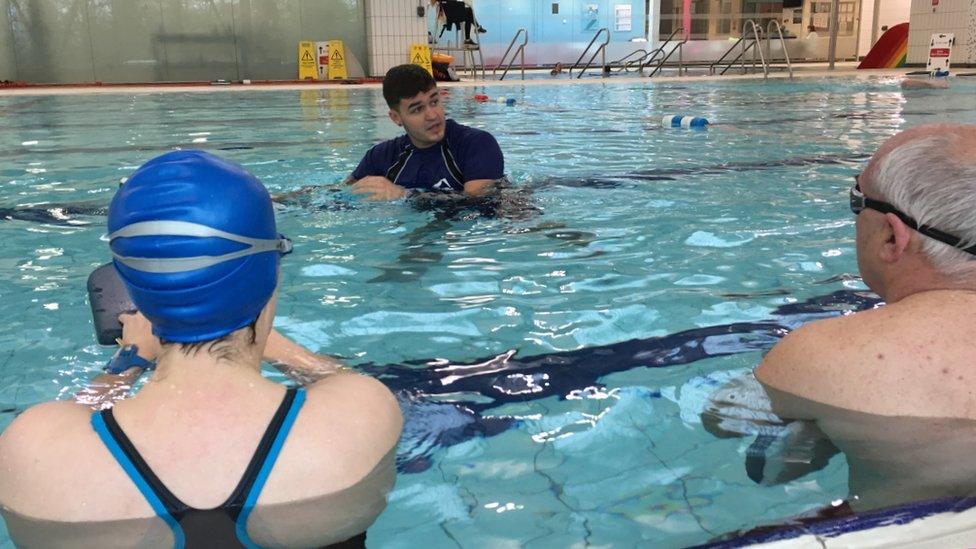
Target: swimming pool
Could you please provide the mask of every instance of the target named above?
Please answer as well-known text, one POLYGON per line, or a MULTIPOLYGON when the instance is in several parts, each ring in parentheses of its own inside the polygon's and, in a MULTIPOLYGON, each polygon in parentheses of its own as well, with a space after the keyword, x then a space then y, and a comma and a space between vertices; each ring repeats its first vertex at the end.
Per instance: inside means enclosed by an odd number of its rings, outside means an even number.
POLYGON ((494 132, 504 151, 513 190, 500 208, 420 210, 401 203, 363 203, 336 187, 373 142, 396 134, 378 90, 359 89, 0 98, 0 209, 49 203, 74 205, 60 211, 47 206, 2 212, 16 218, 1 222, 0 312, 9 325, 0 335, 0 429, 29 404, 67 397, 95 374, 111 352, 94 344, 84 286, 88 272, 108 259, 100 211, 122 179, 147 158, 178 146, 205 148, 245 165, 275 192, 322 184, 307 200, 286 204, 279 213, 280 230, 295 240, 295 252, 285 260, 277 323, 282 331, 315 349, 339 355, 398 390, 408 419, 398 455, 401 474, 386 511, 368 533, 372 546, 563 546, 575 544, 682 546, 706 541, 721 532, 781 519, 846 495, 846 463, 837 455, 825 470, 783 486, 759 487, 746 477, 742 460, 751 439, 715 439, 696 418, 706 396, 724 381, 751 369, 783 329, 823 313, 863 306, 854 255, 853 219, 846 205, 850 178, 881 141, 906 126, 937 121, 976 122, 974 85, 958 78, 949 92, 902 92, 895 78, 798 80, 505 86, 476 91, 518 99, 514 107, 472 101, 475 88, 453 88, 446 106, 450 117, 494 132), (661 129, 664 114, 703 115, 718 124, 704 132, 661 129))

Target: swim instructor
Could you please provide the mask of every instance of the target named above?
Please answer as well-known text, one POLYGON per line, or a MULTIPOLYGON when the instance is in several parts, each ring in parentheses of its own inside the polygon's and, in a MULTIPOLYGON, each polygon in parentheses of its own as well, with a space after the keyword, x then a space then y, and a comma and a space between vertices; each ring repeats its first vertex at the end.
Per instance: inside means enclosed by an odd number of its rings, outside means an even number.
POLYGON ((123 341, 158 359, 150 380, 133 395, 100 412, 68 400, 38 404, 20 414, 0 436, 0 509, 14 544, 26 547, 277 547, 364 546, 366 529, 381 512, 395 476, 394 457, 402 422, 397 402, 386 387, 371 377, 340 372, 300 388, 290 388, 262 376, 261 357, 289 355, 272 330, 282 256, 291 251, 290 242, 277 232, 271 200, 262 183, 239 166, 201 151, 176 151, 146 162, 120 189, 109 206, 108 237, 116 269, 140 315, 123 318, 123 341))
POLYGON ((465 126, 445 117, 443 99, 432 76, 418 65, 406 64, 391 68, 383 79, 383 95, 389 107, 389 118, 404 129, 407 134, 377 144, 368 151, 347 181, 352 184, 352 193, 367 195, 369 200, 396 200, 417 192, 449 193, 476 196, 486 193, 504 174, 503 154, 495 138, 489 132, 465 126))

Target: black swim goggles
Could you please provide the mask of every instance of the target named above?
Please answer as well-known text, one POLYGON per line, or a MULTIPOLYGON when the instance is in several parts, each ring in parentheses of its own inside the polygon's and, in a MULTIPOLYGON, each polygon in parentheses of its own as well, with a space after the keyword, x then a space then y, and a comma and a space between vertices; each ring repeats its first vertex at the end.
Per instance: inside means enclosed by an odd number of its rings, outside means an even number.
POLYGON ((855 183, 850 190, 850 207, 852 212, 858 216, 866 207, 882 213, 890 213, 895 215, 904 223, 916 231, 924 235, 968 253, 976 255, 976 245, 968 247, 961 247, 962 239, 927 225, 919 225, 918 222, 889 203, 869 198, 864 195, 859 186, 859 173, 854 176, 855 183))

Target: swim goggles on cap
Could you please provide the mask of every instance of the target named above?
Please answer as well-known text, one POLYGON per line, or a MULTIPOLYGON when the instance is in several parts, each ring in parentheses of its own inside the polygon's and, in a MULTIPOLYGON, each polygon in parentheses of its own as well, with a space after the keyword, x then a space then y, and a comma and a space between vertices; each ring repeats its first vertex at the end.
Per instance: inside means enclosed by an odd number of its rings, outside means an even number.
POLYGON ((919 225, 918 222, 889 203, 872 199, 865 196, 859 186, 859 174, 854 176, 855 184, 850 191, 850 203, 851 211, 858 216, 864 209, 869 208, 882 213, 890 213, 895 215, 904 223, 919 233, 976 256, 976 245, 968 247, 961 247, 963 239, 926 225, 919 225))
POLYGON ((238 251, 216 256, 177 257, 156 258, 123 256, 113 253, 116 260, 130 268, 149 273, 177 273, 207 268, 223 262, 265 252, 276 251, 282 255, 290 253, 293 248, 291 240, 281 235, 275 239, 257 239, 234 234, 196 223, 179 221, 147 221, 131 224, 108 235, 109 242, 116 238, 124 238, 154 236, 185 236, 205 238, 216 237, 248 245, 249 247, 238 251))

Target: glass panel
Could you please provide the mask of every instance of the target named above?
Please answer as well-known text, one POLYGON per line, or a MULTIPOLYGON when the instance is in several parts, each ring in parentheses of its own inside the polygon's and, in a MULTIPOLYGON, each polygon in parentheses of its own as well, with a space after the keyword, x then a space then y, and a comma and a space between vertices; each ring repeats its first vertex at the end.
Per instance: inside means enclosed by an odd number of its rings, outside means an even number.
MULTIPOLYGON (((784 12, 782 0, 691 0, 691 40, 720 40, 739 37, 746 20, 754 20, 763 32, 770 20, 779 20, 781 24, 799 24, 802 20, 802 9, 790 9, 784 12), (783 19, 786 12, 791 13, 791 17, 783 19)), ((659 30, 662 39, 668 36, 673 30, 681 27, 683 23, 683 0, 661 0, 661 10, 659 30)), ((841 2, 839 36, 847 36, 854 32, 856 24, 857 2, 841 2)), ((821 34, 826 34, 829 17, 830 1, 819 0, 811 3, 811 20, 821 34)), ((784 29, 786 35, 791 34, 784 29)))
POLYGON ((282 1, 278 0, 239 0, 235 13, 238 37, 237 46, 241 67, 241 77, 251 79, 297 79, 298 74, 297 61, 297 52, 298 42, 305 40, 321 40, 325 38, 315 35, 306 35, 302 33, 302 6, 299 0, 282 1))
POLYGON ((162 31, 153 36, 152 44, 157 59, 162 59, 164 66, 162 72, 164 80, 183 80, 210 81, 218 79, 240 79, 237 61, 232 4, 232 0, 160 0, 163 24, 162 31))
POLYGON ((94 70, 96 80, 107 82, 147 82, 164 80, 162 60, 157 57, 153 44, 156 36, 162 33, 162 18, 158 0, 90 0, 91 39, 95 65, 94 70))
POLYGON ((31 82, 127 82, 237 80, 242 79, 295 79, 297 75, 297 43, 302 40, 343 39, 347 53, 362 62, 366 59, 364 0, 0 0, 0 79, 16 79, 31 82))
MULTIPOLYGON (((342 40, 348 56, 353 55, 364 68, 367 63, 367 55, 365 9, 363 0, 298 0, 301 8, 301 39, 320 41, 335 39, 342 40)), ((290 45, 289 54, 286 58, 292 74, 289 78, 297 78, 297 44, 299 40, 295 38, 290 45)))
POLYGON ((499 44, 505 48, 519 27, 525 27, 529 32, 532 45, 588 43, 600 28, 608 28, 611 32, 611 42, 627 42, 634 38, 645 38, 646 0, 564 0, 557 2, 546 0, 477 0, 474 4, 475 16, 479 23, 488 29, 488 33, 480 36, 481 44, 499 44))
POLYGON ((16 59, 14 55, 14 44, 9 15, 10 5, 4 0, 0 0, 0 80, 18 80, 16 59))
POLYGON ((83 0, 8 0, 14 46, 13 50, 17 61, 19 79, 31 82, 89 82, 94 80, 87 1, 83 0))

